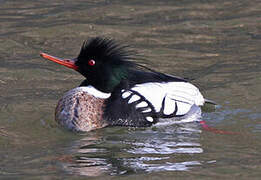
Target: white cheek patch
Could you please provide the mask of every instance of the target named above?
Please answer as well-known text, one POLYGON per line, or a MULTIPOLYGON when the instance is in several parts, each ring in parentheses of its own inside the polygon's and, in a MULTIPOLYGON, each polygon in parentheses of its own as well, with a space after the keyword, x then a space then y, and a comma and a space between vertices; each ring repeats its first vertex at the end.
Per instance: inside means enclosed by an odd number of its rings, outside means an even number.
POLYGON ((132 95, 132 96, 128 102, 130 104, 133 102, 137 101, 141 98, 137 95, 136 94, 132 95))

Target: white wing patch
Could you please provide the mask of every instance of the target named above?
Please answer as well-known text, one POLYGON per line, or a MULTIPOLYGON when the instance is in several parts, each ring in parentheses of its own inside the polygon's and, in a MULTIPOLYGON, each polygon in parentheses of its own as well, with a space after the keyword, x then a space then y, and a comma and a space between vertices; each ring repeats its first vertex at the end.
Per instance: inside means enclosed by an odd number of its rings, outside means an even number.
POLYGON ((174 113, 174 111, 176 115, 183 115, 187 113, 194 104, 198 106, 200 106, 204 104, 204 99, 197 87, 187 82, 168 82, 164 83, 148 83, 138 84, 134 86, 134 87, 130 89, 137 92, 140 94, 153 105, 157 113, 163 110, 163 114, 165 115, 169 115, 174 113))
POLYGON ((121 91, 123 99, 127 99, 128 104, 133 104, 138 111, 143 114, 145 119, 150 122, 154 122, 155 120, 151 114, 156 113, 159 118, 166 118, 184 115, 188 113, 193 105, 200 106, 204 104, 204 99, 197 87, 187 82, 167 82, 165 83, 148 83, 138 84, 133 87, 129 90, 124 89, 121 91))
MULTIPOLYGON (((124 98, 124 99, 130 96, 131 94, 131 92, 127 91, 122 94, 122 98, 124 98)), ((122 89, 122 91, 123 91, 123 90, 122 89)))
POLYGON ((132 95, 132 96, 128 102, 130 104, 133 102, 137 101, 141 98, 137 95, 136 94, 132 95))
POLYGON ((148 122, 153 122, 153 118, 149 116, 145 118, 147 119, 146 120, 150 121, 148 122))
POLYGON ((150 105, 146 102, 147 100, 140 94, 131 90, 127 90, 123 89, 124 90, 121 90, 122 95, 121 93, 122 98, 127 100, 128 104, 133 104, 135 106, 136 110, 140 112, 144 117, 147 121, 152 122, 154 122, 154 118, 150 116, 149 112, 150 114, 153 111, 151 105, 150 105))
POLYGON ((176 102, 169 98, 166 98, 165 101, 163 112, 165 115, 169 115, 173 113, 175 110, 175 104, 176 102))
POLYGON ((149 105, 144 101, 143 101, 135 106, 137 107, 135 108, 139 108, 146 107, 149 105))
POLYGON ((150 112, 152 111, 150 110, 152 109, 148 108, 142 111, 143 113, 150 112))

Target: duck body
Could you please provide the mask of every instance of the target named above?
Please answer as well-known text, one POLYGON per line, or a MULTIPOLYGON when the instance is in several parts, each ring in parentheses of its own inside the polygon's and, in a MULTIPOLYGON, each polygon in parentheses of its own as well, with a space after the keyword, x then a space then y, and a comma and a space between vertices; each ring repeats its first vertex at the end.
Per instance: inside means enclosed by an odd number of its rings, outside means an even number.
POLYGON ((106 96, 102 94, 96 93, 94 96, 94 93, 90 93, 94 90, 92 87, 77 87, 67 92, 63 96, 58 102, 55 112, 55 119, 59 125, 63 127, 72 131, 82 132, 86 132, 94 129, 98 129, 104 127, 109 125, 103 118, 103 109, 106 96))
POLYGON ((67 60, 56 58, 42 52, 41 56, 45 58, 73 69, 77 71, 87 78, 79 85, 81 86, 67 92, 59 101, 55 113, 55 118, 58 123, 67 129, 74 131, 88 131, 108 126, 121 126, 144 127, 148 127, 164 119, 176 119, 187 115, 193 106, 202 106, 205 101, 198 88, 186 80, 182 78, 169 75, 151 70, 132 61, 128 51, 123 47, 111 40, 102 38, 94 38, 89 41, 84 43, 80 53, 74 60, 67 60))

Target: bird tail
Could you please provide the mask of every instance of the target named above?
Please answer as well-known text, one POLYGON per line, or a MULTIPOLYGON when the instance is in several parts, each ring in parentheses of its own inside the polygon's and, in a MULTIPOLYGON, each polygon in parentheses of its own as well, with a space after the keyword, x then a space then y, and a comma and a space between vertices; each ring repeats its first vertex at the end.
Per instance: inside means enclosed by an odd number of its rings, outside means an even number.
POLYGON ((218 104, 214 101, 208 99, 204 99, 205 102, 201 109, 203 110, 201 111, 207 112, 211 112, 215 111, 218 106, 218 104))
POLYGON ((214 101, 207 99, 206 100, 204 97, 205 103, 215 105, 219 105, 214 101))

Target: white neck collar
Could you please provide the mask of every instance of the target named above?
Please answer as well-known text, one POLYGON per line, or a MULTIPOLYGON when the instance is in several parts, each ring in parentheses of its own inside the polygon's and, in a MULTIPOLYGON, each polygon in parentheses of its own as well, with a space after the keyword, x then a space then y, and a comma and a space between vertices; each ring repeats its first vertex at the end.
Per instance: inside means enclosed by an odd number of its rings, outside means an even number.
POLYGON ((110 97, 111 95, 111 93, 105 93, 96 89, 96 88, 90 85, 88 86, 83 86, 78 88, 81 88, 82 91, 88 92, 88 94, 90 94, 98 98, 106 99, 110 97))

